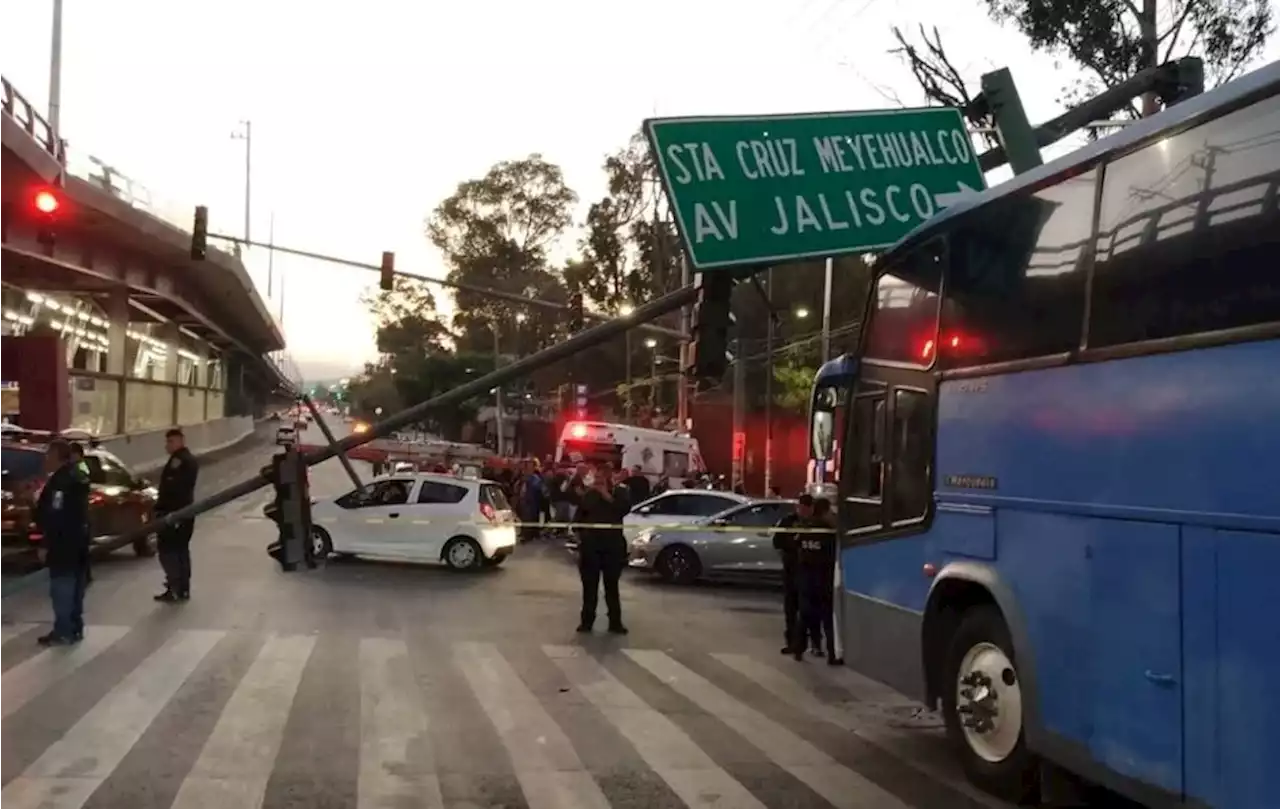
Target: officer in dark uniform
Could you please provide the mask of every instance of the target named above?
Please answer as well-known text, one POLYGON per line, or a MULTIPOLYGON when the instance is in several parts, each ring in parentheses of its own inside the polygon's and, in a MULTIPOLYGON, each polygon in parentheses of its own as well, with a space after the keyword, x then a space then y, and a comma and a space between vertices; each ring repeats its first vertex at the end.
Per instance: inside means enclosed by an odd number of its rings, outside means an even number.
MULTIPOLYGON (((85 449, 79 442, 73 441, 69 444, 73 463, 77 475, 81 482, 87 487, 87 491, 91 491, 91 477, 90 468, 85 458, 85 449)), ((85 554, 85 587, 91 584, 93 580, 89 554, 85 554)), ((90 532, 88 536, 92 537, 91 528, 87 525, 85 530, 90 532)), ((88 509, 85 513, 88 517, 88 509)))
POLYGON ((49 573, 51 598, 54 615, 53 631, 37 639, 43 645, 63 645, 81 641, 84 632, 83 609, 89 548, 88 513, 89 486, 77 472, 69 444, 61 439, 54 439, 48 446, 45 463, 50 474, 39 496, 35 509, 35 521, 42 534, 42 544, 39 554, 49 573))
MULTIPOLYGON (((780 651, 784 654, 795 654, 793 647, 799 627, 799 584, 797 574, 800 535, 791 530, 807 523, 812 516, 813 498, 807 494, 803 494, 798 498, 795 510, 782 518, 775 527, 773 544, 781 559, 783 570, 784 620, 784 645, 780 651)), ((814 641, 814 648, 821 639, 801 637, 800 651, 803 652, 805 640, 814 641)))
POLYGON ((797 576, 800 616, 799 630, 792 642, 792 652, 797 660, 803 660, 805 639, 812 638, 819 630, 825 635, 828 664, 833 666, 844 664, 835 651, 834 622, 834 570, 837 554, 837 540, 829 501, 824 498, 814 499, 812 516, 805 522, 805 526, 822 532, 806 532, 798 536, 797 576))
MULTIPOLYGON (((157 518, 192 504, 198 475, 198 464, 196 458, 185 446, 185 438, 181 429, 173 428, 166 433, 166 448, 170 456, 161 474, 155 511, 157 518)), ((154 599, 166 603, 185 601, 190 598, 191 563, 189 546, 194 530, 194 520, 186 520, 163 528, 158 533, 158 555, 166 577, 166 589, 154 599)))
POLYGON ((621 527, 622 518, 630 511, 629 492, 625 485, 615 485, 611 467, 606 464, 597 468, 582 496, 574 522, 585 524, 619 526, 607 528, 591 527, 578 530, 580 541, 578 555, 582 592, 581 620, 577 632, 592 632, 596 614, 600 584, 602 580, 609 620, 608 631, 614 634, 627 634, 628 630, 622 622, 619 588, 620 575, 627 562, 626 540, 621 527))

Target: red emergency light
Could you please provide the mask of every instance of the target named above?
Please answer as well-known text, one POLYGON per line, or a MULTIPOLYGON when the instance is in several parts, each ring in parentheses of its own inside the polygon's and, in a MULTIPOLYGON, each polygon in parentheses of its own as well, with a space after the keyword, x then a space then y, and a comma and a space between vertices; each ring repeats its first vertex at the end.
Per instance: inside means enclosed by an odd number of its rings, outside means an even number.
POLYGON ((61 205, 61 201, 56 193, 47 189, 42 189, 34 195, 33 203, 36 210, 40 213, 46 215, 51 215, 57 212, 61 205))
POLYGON ((582 439, 586 437, 588 432, 586 425, 580 424, 575 424, 571 426, 570 430, 572 437, 582 439))

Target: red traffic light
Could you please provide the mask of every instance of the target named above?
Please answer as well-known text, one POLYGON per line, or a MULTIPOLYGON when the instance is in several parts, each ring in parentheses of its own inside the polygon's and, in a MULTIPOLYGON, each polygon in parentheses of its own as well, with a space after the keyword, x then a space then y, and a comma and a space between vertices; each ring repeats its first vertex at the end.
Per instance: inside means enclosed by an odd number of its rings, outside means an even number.
POLYGON ((40 213, 48 215, 55 213, 61 205, 61 201, 56 193, 46 189, 42 189, 36 193, 33 200, 35 209, 40 213))

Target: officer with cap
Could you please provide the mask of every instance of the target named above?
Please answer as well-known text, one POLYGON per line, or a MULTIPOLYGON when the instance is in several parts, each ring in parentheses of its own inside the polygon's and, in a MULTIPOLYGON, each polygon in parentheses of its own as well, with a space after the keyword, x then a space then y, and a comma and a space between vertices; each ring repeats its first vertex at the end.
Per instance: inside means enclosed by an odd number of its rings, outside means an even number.
POLYGON ((89 547, 88 512, 88 486, 76 470, 70 445, 64 439, 55 439, 49 443, 44 461, 49 476, 40 494, 34 510, 35 521, 42 535, 41 546, 38 553, 48 570, 54 619, 53 630, 37 640, 41 645, 65 645, 81 641, 84 632, 83 608, 89 547))
MULTIPOLYGON (((783 568, 784 624, 784 645, 781 650, 782 654, 795 654, 794 646, 799 623, 799 586, 797 569, 800 537, 793 529, 805 525, 812 515, 813 499, 810 494, 803 494, 798 498, 795 510, 785 516, 777 523, 773 537, 773 546, 780 556, 783 568)), ((803 652, 805 638, 801 638, 799 651, 803 652)))
POLYGON ((803 660, 804 641, 821 631, 825 636, 828 663, 833 666, 842 665, 844 661, 836 654, 834 630, 834 576, 837 553, 837 542, 830 502, 824 498, 816 498, 813 503, 813 514, 804 524, 807 528, 814 529, 801 535, 798 542, 797 569, 800 609, 799 629, 792 643, 792 652, 797 660, 803 660))
MULTIPOLYGON (((180 428, 172 428, 166 432, 165 444, 170 456, 161 473, 155 510, 157 518, 193 504, 198 474, 198 461, 185 444, 185 436, 180 428)), ((154 597, 156 601, 170 603, 189 600, 191 571, 190 543, 194 530, 194 521, 189 519, 161 528, 158 532, 158 549, 161 564, 166 576, 166 590, 154 597)))
MULTIPOLYGON (((69 443, 75 471, 79 480, 86 486, 86 492, 91 491, 91 476, 90 467, 86 460, 84 446, 75 440, 69 443)), ((85 587, 92 583, 92 572, 88 553, 84 557, 85 567, 85 587)), ((90 531, 90 527, 86 524, 86 532, 90 531)), ((86 508, 86 518, 89 512, 86 508)))

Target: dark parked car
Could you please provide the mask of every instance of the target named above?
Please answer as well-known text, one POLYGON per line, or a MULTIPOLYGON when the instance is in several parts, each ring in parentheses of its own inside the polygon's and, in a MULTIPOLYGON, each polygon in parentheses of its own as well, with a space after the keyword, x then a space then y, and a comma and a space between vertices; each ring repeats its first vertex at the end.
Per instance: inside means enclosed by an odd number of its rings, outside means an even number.
MULTIPOLYGON (((85 459, 90 481, 90 528, 96 546, 150 520, 158 493, 148 480, 137 475, 112 453, 100 448, 86 449, 85 459)), ((47 438, 28 433, 19 438, 6 435, 0 449, 3 459, 3 543, 5 561, 15 561, 15 557, 34 556, 34 547, 41 537, 32 520, 32 509, 47 478, 43 466, 47 438)), ((154 536, 135 542, 132 547, 139 556, 149 556, 155 553, 154 536)))

